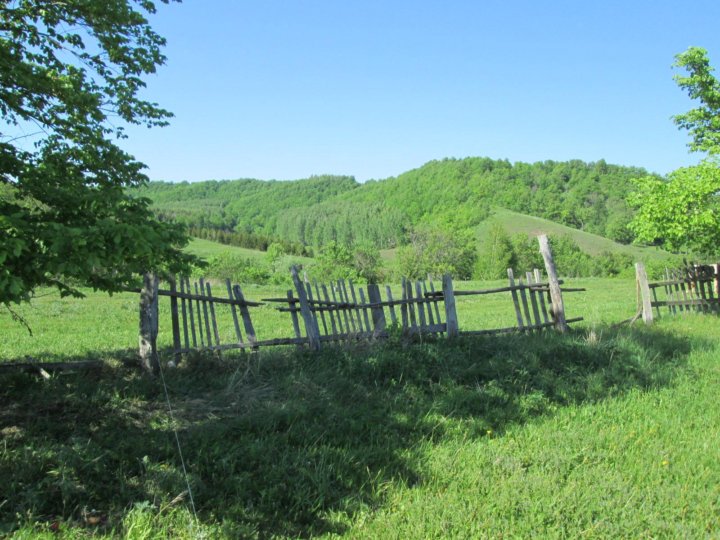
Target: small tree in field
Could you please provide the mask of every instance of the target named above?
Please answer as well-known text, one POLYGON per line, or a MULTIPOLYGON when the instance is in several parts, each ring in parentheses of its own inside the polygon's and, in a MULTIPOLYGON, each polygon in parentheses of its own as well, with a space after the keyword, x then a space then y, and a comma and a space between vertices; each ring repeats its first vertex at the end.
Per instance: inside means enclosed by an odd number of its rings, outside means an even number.
POLYGON ((637 213, 628 226, 636 235, 636 241, 658 244, 673 251, 690 250, 705 254, 717 254, 720 237, 720 202, 717 197, 720 192, 720 103, 720 81, 715 77, 705 49, 694 47, 676 56, 675 66, 687 70, 687 76, 676 76, 675 80, 681 88, 687 91, 690 98, 700 102, 699 106, 686 113, 675 116, 674 121, 680 128, 688 130, 692 138, 689 146, 692 151, 705 152, 708 157, 697 166, 681 168, 671 173, 665 181, 648 176, 636 180, 637 190, 628 201, 637 209, 637 213))
POLYGON ((144 14, 155 12, 154 2, 146 0, 69 0, 57 1, 19 0, 0 3, 0 242, 0 303, 7 305, 28 299, 38 286, 53 285, 63 294, 81 295, 76 286, 85 284, 111 293, 133 282, 138 273, 148 270, 185 271, 193 258, 179 251, 187 239, 180 227, 154 219, 147 199, 132 197, 126 190, 148 181, 141 171, 144 166, 117 146, 117 140, 124 137, 123 124, 163 126, 171 114, 154 104, 139 98, 144 76, 153 72, 165 59, 160 50, 165 41, 151 29, 144 14))

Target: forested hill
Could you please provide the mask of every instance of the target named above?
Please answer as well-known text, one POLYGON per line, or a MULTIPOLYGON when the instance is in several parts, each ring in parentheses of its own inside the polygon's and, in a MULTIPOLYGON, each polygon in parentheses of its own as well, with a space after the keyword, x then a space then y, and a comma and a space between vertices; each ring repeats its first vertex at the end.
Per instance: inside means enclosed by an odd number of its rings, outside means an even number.
POLYGON ((351 176, 314 176, 307 179, 292 181, 266 181, 251 179, 171 183, 167 182, 153 182, 135 191, 138 195, 150 198, 156 211, 162 215, 170 216, 191 226, 235 230, 270 235, 275 234, 278 216, 290 208, 311 206, 359 187, 359 183, 351 176))
POLYGON ((396 177, 359 184, 351 177, 324 176, 289 182, 248 180, 199 182, 174 184, 153 182, 139 193, 152 199, 159 213, 173 216, 191 225, 235 230, 280 237, 288 240, 316 246, 334 240, 344 243, 368 242, 382 248, 402 244, 405 234, 416 225, 426 223, 461 229, 471 228, 487 217, 490 207, 496 206, 544 218, 623 242, 633 239, 625 227, 632 214, 624 199, 632 188, 630 180, 648 174, 644 169, 607 164, 603 161, 588 163, 582 161, 525 163, 485 158, 466 158, 433 161, 396 177))

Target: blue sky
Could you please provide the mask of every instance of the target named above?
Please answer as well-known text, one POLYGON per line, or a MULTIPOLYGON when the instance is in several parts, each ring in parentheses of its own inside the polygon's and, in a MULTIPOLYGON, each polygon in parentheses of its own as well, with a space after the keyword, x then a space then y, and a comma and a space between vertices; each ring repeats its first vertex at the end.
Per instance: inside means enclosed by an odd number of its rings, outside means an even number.
POLYGON ((720 2, 687 0, 523 1, 431 1, 415 0, 279 1, 185 0, 183 4, 160 5, 151 23, 167 40, 167 64, 148 80, 146 97, 176 113, 169 127, 158 129, 133 128, 124 146, 147 166, 150 178, 175 181, 236 178, 295 179, 317 174, 351 174, 361 181, 394 176, 436 158, 478 156, 526 162, 577 159, 640 166, 663 174, 701 158, 687 151, 688 134, 678 131, 669 117, 694 106, 672 80, 674 55, 694 45, 708 49, 712 65, 720 66, 720 2))

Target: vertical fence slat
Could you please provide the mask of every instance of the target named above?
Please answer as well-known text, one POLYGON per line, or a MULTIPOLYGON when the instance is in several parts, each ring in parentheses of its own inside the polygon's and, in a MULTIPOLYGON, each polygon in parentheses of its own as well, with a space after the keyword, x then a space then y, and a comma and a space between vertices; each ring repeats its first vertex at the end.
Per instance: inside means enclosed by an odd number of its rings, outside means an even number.
MULTIPOLYGON (((537 295, 540 309, 542 314, 543 319, 543 323, 546 324, 550 322, 544 297, 542 291, 537 291, 537 295)), ((535 283, 539 285, 542 283, 542 275, 540 270, 536 268, 533 273, 534 273, 535 283)))
POLYGON ((320 342, 312 312, 308 300, 305 288, 298 275, 297 267, 293 266, 291 269, 291 275, 298 297, 298 301, 300 305, 300 311, 305 327, 305 331, 308 339, 308 343, 311 350, 320 350, 320 342))
MULTIPOLYGON (((674 287, 674 298, 679 302, 683 302, 683 299, 681 297, 681 288, 676 276, 675 273, 668 271, 668 274, 674 282, 673 289, 674 287)), ((680 303, 678 309, 682 315, 687 311, 687 305, 680 303)), ((682 288, 682 292, 684 293, 684 288, 682 288)))
MULTIPOLYGON (((185 349, 190 349, 187 313, 187 300, 183 297, 181 300, 181 310, 183 327, 184 345, 185 349)), ((180 293, 185 294, 184 278, 181 275, 180 280, 180 293)))
POLYGON ((320 334, 320 330, 318 320, 318 308, 320 307, 315 304, 314 305, 314 301, 311 284, 306 280, 305 282, 306 292, 308 300, 308 303, 312 317, 314 326, 314 330, 319 339, 320 334))
POLYGON ((355 306, 354 310, 357 321, 358 328, 360 333, 364 332, 363 328, 363 324, 360 310, 357 306, 357 298, 355 289, 354 284, 352 280, 348 280, 348 286, 350 290, 351 294, 352 302, 355 306))
MULTIPOLYGON (((233 321, 236 337, 238 344, 243 344, 242 336, 239 324, 236 305, 234 303, 230 304, 233 321)), ((225 280, 228 296, 231 301, 234 300, 234 297, 231 283, 229 278, 225 280)))
POLYGON ((705 289, 705 282, 700 274, 696 272, 696 276, 695 280, 696 286, 699 291, 700 297, 702 302, 701 307, 702 307, 701 312, 709 312, 709 305, 705 289))
MULTIPOLYGON (((197 346, 195 323, 193 311, 193 301, 189 299, 187 303, 188 305, 189 319, 192 341, 192 345, 195 349, 197 346)), ((189 278, 185 278, 185 289, 188 294, 192 294, 189 278)))
POLYGON ((382 302, 379 285, 375 284, 368 284, 367 288, 368 290, 368 297, 370 304, 376 304, 371 309, 373 324, 373 337, 377 337, 383 334, 386 329, 386 323, 385 314, 382 306, 376 305, 382 302))
MULTIPOLYGON (((335 306, 331 306, 331 308, 328 313, 330 319, 333 336, 338 336, 338 329, 335 320, 335 316, 339 314, 335 306)), ((326 302, 331 302, 326 287, 323 283, 321 286, 323 297, 326 302)), ((341 323, 338 315, 338 324, 342 324, 341 323)))
MULTIPOLYGON (((371 327, 368 312, 368 308, 364 307, 362 310, 365 327, 365 331, 368 333, 373 333, 373 328, 371 327)), ((366 299, 365 294, 362 287, 358 287, 358 291, 360 298, 361 304, 366 305, 366 299)), ((369 284, 368 286, 368 295, 369 293, 369 284)))
POLYGON ((455 303, 455 299, 452 281, 450 274, 445 274, 442 281, 443 293, 446 316, 446 333, 448 338, 453 338, 459 336, 459 327, 455 303))
POLYGON ((424 331, 426 327, 425 306, 424 302, 425 298, 423 294, 420 281, 416 281, 415 286, 416 297, 418 301, 417 303, 420 332, 424 331))
MULTIPOLYGON (((535 326, 540 327, 542 323, 541 320, 536 295, 537 297, 537 291, 533 290, 533 288, 529 287, 527 292, 529 293, 532 310, 534 316, 535 326)), ((534 280, 532 272, 526 272, 526 280, 529 286, 533 285, 534 280)))
MULTIPOLYGON (((297 339, 302 339, 296 308, 296 303, 294 299, 292 290, 288 290, 287 293, 288 303, 294 332, 297 339)), ((302 346, 299 343, 298 346, 302 346)))
POLYGON ((408 311, 410 322, 411 328, 411 332, 417 332, 417 323, 415 305, 415 301, 411 279, 406 281, 408 307, 408 311))
POLYGON ((177 290, 176 279, 174 275, 169 282, 170 288, 171 322, 173 337, 173 358, 176 365, 180 362, 181 355, 180 354, 181 344, 180 325, 179 320, 177 290))
POLYGON ((532 319, 527 298, 526 290, 527 288, 521 277, 518 282, 520 297, 526 322, 528 327, 532 330, 533 324, 532 319))
MULTIPOLYGON (((435 326, 435 323, 432 306, 433 302, 430 302, 426 304, 428 319, 431 326, 435 326)), ((428 300, 432 299, 426 296, 428 291, 427 289, 426 282, 422 280, 422 298, 428 300)))
POLYGON ((715 277, 714 272, 714 268, 711 264, 707 267, 713 269, 713 270, 709 276, 707 276, 706 286, 709 299, 709 311, 716 312, 718 308, 718 299, 714 293, 714 281, 715 277))
POLYGON ((194 288, 197 299, 196 300, 196 309, 197 313, 198 325, 200 344, 201 348, 205 346, 204 332, 203 327, 203 322, 202 309, 200 299, 201 295, 198 282, 194 282, 194 288))
POLYGON ((205 283, 203 278, 200 278, 199 280, 201 292, 203 313, 204 317, 206 342, 208 346, 212 347, 212 340, 210 326, 208 306, 207 304, 206 295, 205 283))
POLYGON ((406 283, 406 279, 402 277, 401 287, 402 285, 402 303, 400 307, 402 324, 403 332, 409 331, 408 316, 407 292, 406 283))
MULTIPOLYGON (((337 313, 336 311, 340 333, 342 334, 350 334, 350 328, 346 310, 343 308, 337 307, 337 313)), ((344 301, 339 288, 339 283, 332 282, 330 291, 331 293, 333 302, 338 303, 344 303, 344 301), (337 287, 337 295, 335 293, 337 287)))
POLYGON ((397 325, 397 319, 394 302, 392 294, 391 287, 387 284, 386 291, 387 299, 389 303, 389 309, 391 320, 391 324, 395 326, 397 325))
POLYGON ((514 278, 514 274, 512 268, 508 268, 507 273, 509 282, 509 286, 511 289, 511 295, 514 306, 517 321, 519 330, 525 327, 523 320, 518 297, 517 290, 514 278))
POLYGON ((357 334, 360 330, 357 325, 354 316, 353 312, 352 303, 350 299, 345 281, 342 279, 338 281, 338 289, 342 299, 345 304, 347 304, 347 307, 343 308, 344 313, 346 316, 346 320, 349 320, 349 326, 353 334, 357 334))
MULTIPOLYGON (((434 301, 432 304, 434 307, 437 323, 440 324, 442 323, 442 320, 438 304, 438 300, 437 299, 438 297, 433 294, 434 301)), ((430 290, 431 294, 436 292, 433 281, 432 279, 429 279, 430 290)))
POLYGON ((676 300, 674 296, 673 286, 671 282, 670 272, 666 268, 664 278, 667 283, 663 287, 665 291, 668 302, 668 311, 671 315, 675 315, 677 312, 677 307, 672 303, 676 300))
MULTIPOLYGON (((669 302, 678 302, 679 298, 676 294, 675 288, 673 282, 672 284, 673 279, 670 270, 666 268, 665 271, 665 279, 668 283, 665 287, 666 292, 667 296, 669 302)), ((670 314, 676 315, 678 311, 682 311, 682 303, 677 305, 670 305, 668 306, 670 314)))
POLYGON ((255 345, 257 339, 251 317, 241 288, 238 284, 233 287, 235 298, 239 303, 239 307, 245 331, 245 336, 248 343, 252 345, 253 350, 258 349, 255 345))
POLYGON ((212 324, 213 334, 215 338, 216 345, 219 347, 221 345, 217 322, 216 317, 214 306, 214 302, 212 299, 212 292, 210 283, 206 283, 206 289, 207 293, 209 308, 211 319, 212 324))
MULTIPOLYGON (((328 328, 326 320, 325 312, 330 309, 330 306, 323 306, 318 303, 318 311, 319 311, 324 333, 326 336, 329 335, 328 328)), ((314 281, 314 286, 317 300, 321 302, 322 298, 319 288, 316 281, 314 281)))

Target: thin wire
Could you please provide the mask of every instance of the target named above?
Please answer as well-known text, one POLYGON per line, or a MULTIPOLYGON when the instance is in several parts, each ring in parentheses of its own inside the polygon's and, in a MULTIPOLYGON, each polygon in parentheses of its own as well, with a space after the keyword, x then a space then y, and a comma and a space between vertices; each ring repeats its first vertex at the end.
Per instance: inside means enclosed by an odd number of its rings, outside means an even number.
POLYGON ((186 467, 179 438, 178 432, 176 428, 176 423, 173 409, 171 404, 162 366, 162 361, 161 363, 158 358, 158 366, 159 364, 161 378, 172 424, 172 428, 174 433, 181 462, 182 468, 186 483, 190 501, 193 512, 196 522, 198 522, 198 518, 193 496, 186 467))

